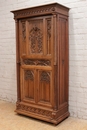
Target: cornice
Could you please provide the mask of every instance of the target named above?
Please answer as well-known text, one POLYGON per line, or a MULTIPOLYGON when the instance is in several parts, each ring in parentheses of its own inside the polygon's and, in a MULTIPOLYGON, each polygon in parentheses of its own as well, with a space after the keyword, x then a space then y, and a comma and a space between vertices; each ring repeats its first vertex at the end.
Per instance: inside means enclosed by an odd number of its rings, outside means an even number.
MULTIPOLYGON (((53 4, 44 5, 35 7, 32 7, 24 9, 12 11, 10 12, 14 13, 14 19, 25 18, 26 17, 30 17, 44 15, 52 14, 60 12, 58 13, 62 12, 59 10, 65 10, 63 11, 68 12, 69 8, 65 7, 64 6, 57 3, 53 3, 53 4)), ((67 15, 67 13, 65 13, 63 14, 67 15)))

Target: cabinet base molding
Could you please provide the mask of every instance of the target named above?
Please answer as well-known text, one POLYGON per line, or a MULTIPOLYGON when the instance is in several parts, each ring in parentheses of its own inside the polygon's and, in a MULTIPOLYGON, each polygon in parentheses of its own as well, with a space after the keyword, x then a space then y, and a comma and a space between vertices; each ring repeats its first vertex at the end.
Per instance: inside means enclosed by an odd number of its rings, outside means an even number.
POLYGON ((69 116, 68 107, 69 106, 65 106, 61 109, 57 111, 53 111, 53 109, 44 108, 42 107, 43 108, 39 107, 41 108, 38 107, 26 105, 21 104, 17 104, 16 110, 15 111, 16 113, 24 115, 35 118, 46 121, 52 123, 56 125, 63 120, 69 116))

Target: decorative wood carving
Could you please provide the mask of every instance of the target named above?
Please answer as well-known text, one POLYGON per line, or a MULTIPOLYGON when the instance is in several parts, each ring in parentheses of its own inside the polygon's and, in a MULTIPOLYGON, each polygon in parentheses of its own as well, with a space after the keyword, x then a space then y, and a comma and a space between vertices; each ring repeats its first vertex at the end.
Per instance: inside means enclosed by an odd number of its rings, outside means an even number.
POLYGON ((23 41, 27 40, 26 39, 26 25, 25 21, 22 21, 22 33, 23 41))
POLYGON ((51 20, 47 20, 47 34, 50 39, 51 36, 51 20))
POLYGON ((35 26, 36 27, 34 27, 31 29, 29 38, 31 42, 31 53, 42 53, 42 45, 43 37, 42 32, 39 28, 35 26))
POLYGON ((50 11, 53 12, 57 9, 53 6, 49 7, 50 6, 43 8, 45 7, 43 7, 39 9, 35 8, 37 9, 24 10, 24 12, 20 11, 21 12, 15 12, 14 14, 14 18, 21 17, 21 16, 26 17, 30 15, 36 15, 44 13, 49 13, 50 11))
POLYGON ((40 77, 40 81, 50 82, 50 73, 45 71, 42 71, 40 77))
POLYGON ((41 109, 32 107, 31 106, 27 106, 19 104, 17 104, 17 109, 20 110, 18 109, 24 110, 28 112, 32 112, 38 114, 46 116, 51 117, 52 113, 51 111, 41 109))
POLYGON ((25 70, 25 80, 31 79, 29 80, 34 80, 34 76, 33 71, 29 70, 25 70))
POLYGON ((51 41, 51 19, 48 19, 47 22, 47 54, 51 54, 51 43, 50 45, 51 41))
POLYGON ((36 65, 34 60, 26 59, 23 60, 24 64, 29 65, 36 65))
POLYGON ((24 59, 23 62, 27 65, 37 65, 46 66, 50 66, 51 65, 51 61, 47 60, 36 60, 24 59))

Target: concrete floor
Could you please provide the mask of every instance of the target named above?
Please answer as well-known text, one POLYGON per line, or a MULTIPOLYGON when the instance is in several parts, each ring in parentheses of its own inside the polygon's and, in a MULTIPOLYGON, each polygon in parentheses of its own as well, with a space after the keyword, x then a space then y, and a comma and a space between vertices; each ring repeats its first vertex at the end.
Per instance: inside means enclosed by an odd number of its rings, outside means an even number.
POLYGON ((3 101, 0 100, 0 130, 87 130, 87 120, 83 120, 75 118, 70 117, 65 120, 61 123, 59 125, 55 126, 49 123, 44 122, 39 120, 34 119, 24 116, 18 115, 14 112, 15 108, 15 104, 10 103, 3 101))

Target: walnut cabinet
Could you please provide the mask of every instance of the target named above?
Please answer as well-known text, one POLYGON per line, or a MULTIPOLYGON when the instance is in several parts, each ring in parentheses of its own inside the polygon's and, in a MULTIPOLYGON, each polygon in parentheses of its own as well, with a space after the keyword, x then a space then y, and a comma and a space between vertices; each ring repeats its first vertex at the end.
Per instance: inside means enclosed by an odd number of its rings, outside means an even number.
POLYGON ((57 3, 52 3, 54 4, 50 4, 41 6, 18 10, 12 11, 10 12, 14 13, 14 17, 16 25, 16 40, 17 70, 17 96, 16 111, 18 114, 22 114, 49 122, 56 124, 57 124, 69 116, 68 107, 68 14, 69 8, 63 6, 57 3))

